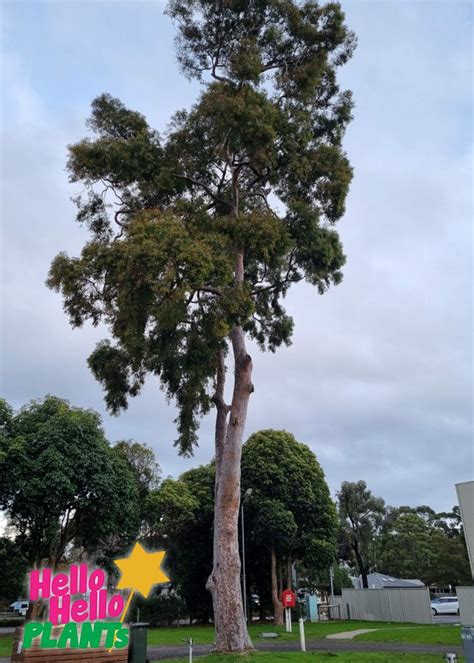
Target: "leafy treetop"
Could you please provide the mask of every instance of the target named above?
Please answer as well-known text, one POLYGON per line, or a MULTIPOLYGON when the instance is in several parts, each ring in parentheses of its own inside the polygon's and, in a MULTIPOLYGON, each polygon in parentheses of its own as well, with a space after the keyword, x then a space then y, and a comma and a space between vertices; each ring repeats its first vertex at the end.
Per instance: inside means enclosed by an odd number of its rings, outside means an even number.
POLYGON ((126 463, 110 448, 105 438, 97 413, 70 406, 68 402, 49 395, 43 401, 33 401, 16 413, 0 400, 0 409, 5 415, 3 433, 0 437, 0 506, 5 512, 16 535, 16 542, 30 563, 46 559, 54 566, 59 563, 67 548, 72 542, 85 548, 97 546, 110 535, 118 536, 123 546, 129 545, 138 533, 139 521, 138 489, 133 475, 126 463))
POLYGON ((148 373, 158 377, 168 396, 177 400, 179 452, 189 455, 197 441, 197 418, 211 408, 218 368, 228 348, 230 330, 237 325, 271 352, 291 339, 293 323, 281 303, 291 284, 305 279, 323 293, 330 285, 340 283, 345 256, 333 224, 342 216, 352 172, 341 143, 352 109, 351 93, 338 90, 335 70, 351 56, 355 41, 339 5, 272 0, 172 0, 167 10, 179 27, 178 57, 186 74, 206 80, 206 87, 191 110, 177 112, 165 137, 154 131, 140 113, 127 109, 120 101, 105 93, 94 100, 88 125, 93 135, 70 147, 68 167, 72 182, 82 183, 85 193, 78 197, 78 221, 86 225, 92 235, 77 259, 58 254, 51 267, 47 285, 61 292, 72 325, 107 323, 115 344, 102 340, 88 360, 92 371, 105 388, 107 405, 113 413, 127 406, 127 398, 138 394, 148 373))

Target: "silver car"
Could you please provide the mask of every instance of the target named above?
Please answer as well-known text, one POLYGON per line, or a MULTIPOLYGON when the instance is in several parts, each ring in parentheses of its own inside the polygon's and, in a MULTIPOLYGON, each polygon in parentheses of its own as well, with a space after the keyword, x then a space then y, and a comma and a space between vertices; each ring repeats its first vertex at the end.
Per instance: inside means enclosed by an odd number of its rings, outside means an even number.
POLYGON ((433 615, 444 614, 459 614, 459 604, 457 596, 442 596, 431 601, 431 607, 433 615))

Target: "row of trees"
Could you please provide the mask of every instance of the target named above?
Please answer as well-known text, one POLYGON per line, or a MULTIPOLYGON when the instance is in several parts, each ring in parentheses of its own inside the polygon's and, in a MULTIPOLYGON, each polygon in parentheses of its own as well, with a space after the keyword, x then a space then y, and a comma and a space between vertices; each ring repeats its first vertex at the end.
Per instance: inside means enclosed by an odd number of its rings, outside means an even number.
POLYGON ((361 577, 363 586, 368 587, 367 575, 372 571, 380 571, 400 578, 421 580, 427 585, 435 585, 442 587, 470 584, 472 580, 459 507, 455 505, 450 512, 436 513, 431 507, 424 505, 416 507, 405 506, 397 507, 387 506, 382 498, 373 496, 363 480, 355 483, 343 482, 337 497, 340 522, 338 541, 338 556, 352 567, 361 577))
MULTIPOLYGON (((64 563, 85 559, 113 571, 111 560, 126 551, 135 539, 140 538, 150 547, 165 547, 168 552, 167 560, 176 588, 193 618, 208 621, 213 615, 211 596, 204 587, 212 566, 216 462, 188 471, 176 480, 170 478, 160 481, 160 471, 151 449, 136 442, 121 441, 112 446, 107 442, 97 413, 70 406, 66 401, 50 396, 41 401, 33 402, 15 413, 5 401, 0 401, 0 505, 8 519, 9 535, 0 541, 1 586, 0 597, 8 602, 22 593, 22 584, 27 568, 44 563, 56 569, 64 563)), ((281 591, 291 580, 291 566, 297 560, 316 573, 328 567, 334 557, 337 531, 337 515, 321 468, 312 451, 287 432, 263 431, 251 437, 243 449, 243 490, 254 490, 247 504, 249 578, 262 598, 262 611, 269 601, 278 621, 282 619, 281 591)))
MULTIPOLYGON (((281 591, 292 584, 292 566, 296 563, 302 569, 309 569, 313 577, 327 570, 334 559, 338 524, 336 510, 321 468, 313 452, 305 445, 297 442, 291 434, 283 431, 265 430, 252 435, 244 445, 242 451, 242 493, 251 492, 245 502, 246 555, 248 587, 258 595, 260 615, 269 611, 273 612, 276 624, 283 623, 283 609, 280 599, 281 591)), ((173 577, 193 617, 207 621, 213 616, 210 597, 205 591, 205 579, 212 566, 212 529, 214 501, 215 462, 189 471, 176 480, 166 479, 160 488, 149 496, 149 529, 169 551, 173 577)))
MULTIPOLYGON (((138 537, 151 548, 164 547, 176 595, 170 601, 158 596, 140 609, 149 611, 147 619, 164 621, 186 615, 203 622, 213 619, 213 603, 205 584, 213 564, 213 532, 216 462, 189 470, 176 479, 163 479, 152 449, 136 442, 122 441, 110 446, 105 437, 97 413, 73 407, 63 400, 52 396, 32 403, 15 413, 5 401, 0 401, 0 505, 8 518, 9 536, 0 540, 0 598, 6 604, 23 592, 22 584, 27 568, 44 563, 54 567, 84 559, 113 570, 112 559, 126 552, 138 537)), ((328 591, 330 565, 334 570, 336 592, 352 583, 348 573, 361 574, 366 587, 368 572, 376 570, 403 578, 419 578, 427 584, 454 585, 470 582, 469 567, 459 510, 436 514, 430 507, 391 507, 372 495, 364 482, 343 482, 334 504, 322 470, 312 450, 285 431, 266 430, 253 434, 242 448, 242 493, 245 497, 247 582, 249 605, 263 617, 273 613, 276 624, 282 623, 283 611, 280 599, 282 589, 295 585, 292 573, 296 569, 298 587, 328 591), (258 604, 250 600, 257 594, 258 604)))

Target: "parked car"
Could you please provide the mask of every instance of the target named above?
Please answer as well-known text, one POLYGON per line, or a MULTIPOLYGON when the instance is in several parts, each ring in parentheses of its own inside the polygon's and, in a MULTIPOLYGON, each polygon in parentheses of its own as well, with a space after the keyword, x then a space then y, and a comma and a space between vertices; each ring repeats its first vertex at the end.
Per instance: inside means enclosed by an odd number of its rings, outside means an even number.
POLYGON ((431 607, 433 615, 444 614, 459 614, 459 604, 457 596, 442 596, 431 601, 431 607))
POLYGON ((24 617, 26 615, 29 605, 29 601, 27 600, 21 600, 21 599, 11 604, 10 607, 13 611, 24 617))

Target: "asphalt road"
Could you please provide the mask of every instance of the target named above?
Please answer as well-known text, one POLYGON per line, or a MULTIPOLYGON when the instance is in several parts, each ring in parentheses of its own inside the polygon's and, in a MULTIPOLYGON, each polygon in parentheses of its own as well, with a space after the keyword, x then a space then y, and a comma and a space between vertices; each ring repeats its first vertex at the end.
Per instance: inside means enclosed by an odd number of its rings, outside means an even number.
POLYGON ((445 623, 454 624, 461 624, 459 615, 453 615, 450 614, 446 615, 442 615, 434 616, 432 621, 436 624, 447 624, 445 623))
MULTIPOLYGON (((441 656, 448 652, 462 654, 462 646, 454 646, 424 645, 391 643, 345 642, 324 639, 320 640, 306 641, 307 651, 326 651, 330 652, 345 651, 389 652, 438 654, 441 656)), ((188 656, 189 648, 185 646, 167 646, 165 647, 148 647, 148 656, 151 661, 165 661, 170 659, 188 656)), ((254 643, 257 650, 287 652, 300 650, 298 642, 286 643, 254 643)), ((193 647, 193 653, 195 657, 202 656, 211 652, 211 645, 202 645, 193 647)))

